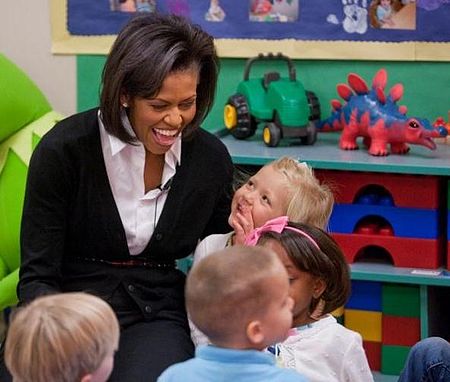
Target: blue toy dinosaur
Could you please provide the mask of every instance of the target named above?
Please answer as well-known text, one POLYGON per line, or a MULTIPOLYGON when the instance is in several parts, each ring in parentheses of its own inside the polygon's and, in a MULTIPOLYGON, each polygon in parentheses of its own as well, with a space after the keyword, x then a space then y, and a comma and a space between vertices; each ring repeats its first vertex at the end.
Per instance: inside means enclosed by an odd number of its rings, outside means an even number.
POLYGON ((358 150, 357 137, 364 137, 363 142, 368 148, 370 154, 376 156, 385 156, 390 154, 386 145, 390 144, 391 152, 397 154, 406 154, 410 149, 407 143, 422 145, 432 150, 437 147, 432 138, 443 137, 447 135, 446 129, 441 127, 435 127, 426 119, 410 117, 406 116, 407 109, 405 105, 398 106, 397 103, 403 95, 403 84, 394 85, 387 96, 383 93, 387 83, 387 72, 381 68, 374 77, 371 90, 361 77, 353 73, 348 74, 348 84, 337 84, 337 93, 347 102, 343 106, 337 98, 330 101, 333 108, 332 114, 329 118, 321 122, 319 131, 331 131, 342 130, 339 146, 342 150, 358 150))

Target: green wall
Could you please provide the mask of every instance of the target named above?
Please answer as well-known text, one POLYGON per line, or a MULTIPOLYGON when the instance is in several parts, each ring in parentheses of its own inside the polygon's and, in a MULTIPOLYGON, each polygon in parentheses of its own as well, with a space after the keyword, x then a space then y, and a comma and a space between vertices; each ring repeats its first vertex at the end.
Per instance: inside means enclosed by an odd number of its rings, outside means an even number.
MULTIPOLYGON (((373 76, 379 68, 385 68, 388 73, 388 89, 396 83, 401 82, 404 86, 404 96, 400 103, 408 107, 408 115, 427 118, 433 121, 438 116, 443 116, 447 119, 450 108, 450 62, 422 62, 352 61, 294 60, 297 71, 297 78, 302 81, 306 89, 314 91, 319 98, 322 108, 322 118, 326 118, 330 112, 330 99, 339 98, 336 92, 336 84, 346 82, 348 73, 353 72, 358 74, 370 84, 373 76)), ((105 60, 105 56, 82 56, 77 56, 77 99, 79 112, 98 105, 98 100, 101 71, 105 60)), ((212 111, 204 124, 206 128, 215 130, 223 127, 222 115, 223 107, 228 97, 234 93, 238 82, 242 80, 245 59, 222 59, 216 102, 212 111)), ((252 67, 251 75, 260 76, 268 69, 265 62, 252 67)), ((275 68, 281 72, 285 71, 286 65, 280 64, 275 68)))

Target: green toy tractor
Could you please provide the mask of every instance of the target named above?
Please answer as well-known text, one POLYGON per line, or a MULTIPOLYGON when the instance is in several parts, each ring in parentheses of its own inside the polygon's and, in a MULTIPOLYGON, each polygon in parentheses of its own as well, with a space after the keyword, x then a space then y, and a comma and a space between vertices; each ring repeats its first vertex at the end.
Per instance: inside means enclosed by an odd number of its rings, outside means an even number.
POLYGON ((317 97, 313 92, 305 90, 303 84, 296 79, 296 70, 290 58, 280 53, 276 55, 270 53, 266 55, 261 54, 248 60, 245 67, 244 78, 239 84, 236 93, 229 98, 224 108, 224 122, 226 127, 236 139, 245 139, 254 135, 259 123, 264 124, 263 133, 263 140, 267 146, 274 147, 278 145, 281 139, 298 140, 304 144, 311 145, 315 143, 317 137, 316 122, 320 120, 320 105, 317 97), (250 69, 255 62, 268 61, 286 61, 288 69, 288 77, 282 77, 279 72, 272 71, 264 74, 263 78, 250 78, 250 69))

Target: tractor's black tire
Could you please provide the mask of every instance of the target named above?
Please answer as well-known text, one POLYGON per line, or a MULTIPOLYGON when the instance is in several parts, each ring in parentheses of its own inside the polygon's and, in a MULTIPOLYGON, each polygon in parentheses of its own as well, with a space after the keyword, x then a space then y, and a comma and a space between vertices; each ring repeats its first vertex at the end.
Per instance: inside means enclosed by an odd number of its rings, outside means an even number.
POLYGON ((250 137, 254 135, 256 130, 256 123, 250 114, 248 103, 246 99, 242 94, 236 94, 231 96, 228 100, 228 104, 232 105, 236 109, 237 117, 237 123, 235 127, 230 130, 231 134, 237 139, 245 139, 250 137))
POLYGON ((263 139, 265 144, 270 147, 277 147, 281 139, 281 128, 274 123, 270 122, 266 124, 265 125, 263 129, 263 139))
POLYGON ((314 122, 310 121, 308 126, 307 129, 307 135, 303 137, 301 137, 301 143, 305 145, 312 145, 316 142, 317 138, 317 129, 314 122))
POLYGON ((315 93, 311 91, 306 91, 306 97, 307 97, 310 110, 310 115, 309 120, 312 121, 316 121, 320 120, 321 116, 321 109, 319 100, 315 93))

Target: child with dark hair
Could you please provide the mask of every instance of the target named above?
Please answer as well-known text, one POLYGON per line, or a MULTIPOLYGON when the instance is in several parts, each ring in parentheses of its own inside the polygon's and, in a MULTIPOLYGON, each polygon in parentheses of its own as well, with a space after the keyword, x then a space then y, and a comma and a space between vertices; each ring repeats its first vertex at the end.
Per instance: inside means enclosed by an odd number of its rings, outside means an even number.
POLYGON ((280 366, 296 369, 312 381, 340 382, 345 381, 374 381, 363 349, 361 336, 339 324, 330 312, 345 304, 350 294, 350 272, 342 252, 334 240, 322 229, 298 223, 289 222, 287 217, 283 216, 269 221, 261 227, 254 230, 246 239, 246 245, 261 245, 276 252, 287 270, 290 282, 290 296, 294 299, 293 318, 293 330, 286 340, 269 348, 277 355, 280 366))

